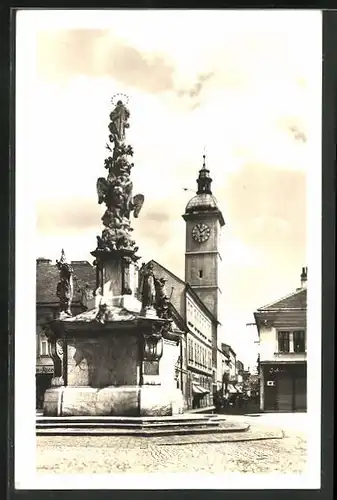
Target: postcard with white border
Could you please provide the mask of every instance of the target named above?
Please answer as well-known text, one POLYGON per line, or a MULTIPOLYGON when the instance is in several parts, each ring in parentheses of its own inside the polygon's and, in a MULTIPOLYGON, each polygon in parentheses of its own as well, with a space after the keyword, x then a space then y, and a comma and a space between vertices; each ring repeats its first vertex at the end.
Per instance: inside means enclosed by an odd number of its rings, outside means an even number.
POLYGON ((16 233, 15 274, 15 489, 23 489, 275 489, 320 489, 321 299, 321 207, 322 15, 320 11, 293 10, 123 10, 19 10, 16 17, 15 118, 16 233))

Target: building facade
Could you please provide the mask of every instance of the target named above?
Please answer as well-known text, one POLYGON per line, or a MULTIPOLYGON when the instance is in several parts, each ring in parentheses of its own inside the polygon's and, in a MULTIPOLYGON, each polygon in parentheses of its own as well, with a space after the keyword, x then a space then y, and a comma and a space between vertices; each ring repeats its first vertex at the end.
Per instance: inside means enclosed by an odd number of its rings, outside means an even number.
POLYGON ((237 380, 239 384, 242 384, 243 382, 244 367, 243 363, 239 360, 236 361, 236 362, 237 380))
POLYGON ((210 407, 213 405, 213 339, 216 328, 216 320, 209 313, 205 306, 194 293, 193 289, 186 285, 185 300, 186 298, 186 321, 188 329, 187 334, 187 368, 188 372, 187 401, 188 407, 196 409, 210 407))
POLYGON ((225 387, 227 387, 229 382, 230 364, 229 355, 219 347, 217 349, 217 385, 216 390, 219 396, 223 396, 225 387))
POLYGON ((222 351, 227 355, 228 359, 228 386, 227 384, 226 389, 230 394, 234 394, 238 392, 236 385, 238 381, 237 372, 237 366, 236 353, 230 345, 222 342, 221 347, 222 351))
POLYGON ((190 409, 197 408, 207 408, 213 405, 212 391, 213 381, 213 339, 218 323, 212 314, 191 287, 182 280, 156 261, 152 260, 139 269, 139 282, 141 283, 142 275, 151 263, 155 276, 166 279, 166 286, 170 301, 174 320, 180 330, 183 334, 181 338, 179 365, 176 366, 177 380, 178 387, 182 390, 186 403, 186 408, 190 409))
MULTIPOLYGON (((53 362, 49 354, 49 345, 45 332, 49 322, 56 318, 59 313, 59 300, 56 294, 56 290, 59 279, 59 271, 56 265, 53 265, 50 259, 42 258, 38 258, 36 262, 36 407, 42 409, 44 393, 50 386, 53 375, 53 362)), ((95 268, 86 261, 73 261, 71 264, 75 273, 75 278, 74 289, 75 287, 74 299, 72 303, 72 310, 73 316, 86 310, 86 303, 95 287, 96 279, 96 273, 95 268)))
POLYGON ((307 339, 306 335, 307 313, 307 268, 303 268, 301 276, 301 287, 294 292, 279 300, 258 309, 254 314, 259 336, 260 384, 260 411, 282 411, 286 412, 299 411, 306 411, 307 405, 307 339))

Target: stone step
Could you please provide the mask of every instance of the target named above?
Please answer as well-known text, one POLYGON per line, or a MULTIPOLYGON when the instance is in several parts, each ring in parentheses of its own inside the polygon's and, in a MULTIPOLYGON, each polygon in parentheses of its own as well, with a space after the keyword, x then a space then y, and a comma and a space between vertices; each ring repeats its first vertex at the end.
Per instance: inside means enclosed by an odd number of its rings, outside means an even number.
POLYGON ((220 425, 220 422, 216 421, 194 422, 151 422, 144 423, 114 422, 91 422, 93 421, 79 422, 74 421, 70 422, 36 422, 36 428, 60 428, 64 427, 83 428, 131 428, 135 429, 158 428, 178 428, 185 427, 183 428, 202 427, 207 426, 216 427, 220 425))
POLYGON ((74 423, 108 423, 112 425, 117 424, 123 424, 148 425, 152 425, 156 423, 169 425, 182 424, 188 425, 201 424, 211 422, 219 422, 223 420, 213 416, 198 416, 197 418, 183 417, 116 417, 104 416, 98 417, 86 416, 56 417, 39 417, 36 418, 36 423, 39 424, 45 423, 50 424, 56 423, 58 424, 63 423, 67 425, 74 423))
POLYGON ((240 424, 236 425, 232 424, 223 424, 220 426, 203 426, 186 428, 146 429, 141 429, 131 428, 127 429, 107 427, 108 428, 77 428, 72 426, 56 428, 38 428, 36 431, 36 435, 40 436, 47 435, 51 436, 62 435, 74 436, 77 435, 104 436, 108 435, 113 436, 133 436, 146 437, 188 435, 217 434, 239 432, 245 432, 249 429, 249 425, 245 424, 240 424))

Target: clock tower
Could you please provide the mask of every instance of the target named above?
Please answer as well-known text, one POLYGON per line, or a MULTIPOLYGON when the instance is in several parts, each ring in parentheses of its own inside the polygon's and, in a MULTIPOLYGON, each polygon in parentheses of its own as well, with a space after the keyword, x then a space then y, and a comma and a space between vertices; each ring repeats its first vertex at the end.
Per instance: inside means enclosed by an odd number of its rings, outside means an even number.
POLYGON ((219 322, 219 304, 221 293, 219 285, 219 269, 221 261, 220 248, 220 239, 221 229, 225 224, 224 218, 212 193, 211 187, 212 181, 209 170, 206 168, 205 155, 203 157, 203 165, 199 173, 197 184, 198 188, 196 194, 187 204, 183 217, 186 223, 185 279, 186 282, 192 287, 199 297, 218 320, 219 322))

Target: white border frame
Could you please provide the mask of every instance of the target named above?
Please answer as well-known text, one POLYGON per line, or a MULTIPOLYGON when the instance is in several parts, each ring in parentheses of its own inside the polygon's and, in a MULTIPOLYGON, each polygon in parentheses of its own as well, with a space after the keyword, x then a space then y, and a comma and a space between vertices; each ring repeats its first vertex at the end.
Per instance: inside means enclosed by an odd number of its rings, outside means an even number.
MULTIPOLYGON (((58 26, 89 28, 109 26, 109 11, 69 11, 64 15, 65 10, 19 10, 17 17, 16 80, 16 204, 15 305, 15 489, 124 489, 126 477, 130 489, 179 489, 192 487, 199 489, 316 489, 320 488, 320 424, 321 410, 318 395, 321 390, 321 339, 318 333, 321 329, 321 209, 321 116, 321 108, 316 110, 317 115, 316 126, 308 132, 316 141, 312 148, 311 157, 316 159, 317 171, 308 171, 307 211, 308 257, 309 279, 311 284, 308 288, 308 373, 308 414, 312 420, 310 438, 308 444, 308 472, 302 475, 273 475, 225 474, 221 476, 210 476, 198 474, 159 474, 78 475, 67 476, 57 475, 37 475, 35 468, 35 375, 36 341, 35 295, 36 251, 32 237, 35 233, 36 223, 34 196, 36 181, 32 175, 34 151, 27 151, 27 147, 22 149, 23 137, 29 135, 30 97, 27 93, 25 82, 34 83, 34 35, 39 28, 52 29, 58 26)), ((293 15, 310 15, 322 24, 322 12, 300 10, 293 15)), ((318 43, 317 54, 312 54, 312 59, 321 58, 322 46, 318 43)), ((270 14, 280 16, 282 11, 275 11, 270 14)))

